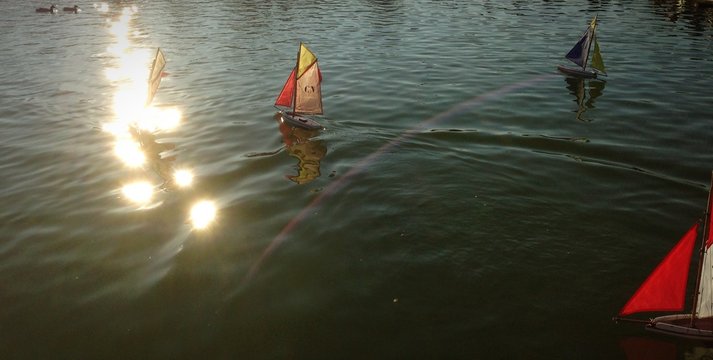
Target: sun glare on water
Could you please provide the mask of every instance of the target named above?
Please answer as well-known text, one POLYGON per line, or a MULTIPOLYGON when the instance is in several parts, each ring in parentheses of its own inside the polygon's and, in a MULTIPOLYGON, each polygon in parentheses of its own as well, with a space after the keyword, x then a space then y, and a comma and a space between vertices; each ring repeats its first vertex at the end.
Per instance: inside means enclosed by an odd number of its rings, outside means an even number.
POLYGON ((188 170, 183 169, 181 170, 177 170, 174 175, 174 178, 177 185, 181 187, 186 187, 191 185, 193 181, 193 176, 192 172, 188 170))
MULTIPOLYGON (((174 131, 181 125, 182 112, 173 106, 154 106, 153 103, 161 103, 161 99, 153 97, 156 87, 149 88, 148 81, 155 63, 153 54, 157 54, 156 59, 164 55, 153 49, 137 47, 133 44, 131 34, 141 34, 133 28, 132 17, 139 10, 135 5, 130 8, 124 8, 120 16, 107 19, 107 28, 113 40, 106 49, 112 60, 104 70, 105 78, 114 88, 110 119, 103 124, 102 129, 113 137, 114 145, 114 153, 134 174, 137 170, 154 171, 164 182, 161 186, 146 180, 127 183, 121 189, 122 197, 144 210, 156 208, 163 204, 162 198, 171 195, 176 188, 187 188, 193 186, 194 176, 193 171, 186 167, 174 169, 175 154, 166 154, 176 146, 167 146, 155 138, 163 133, 174 131), (163 186, 167 184, 176 186, 163 186)), ((217 208, 213 201, 203 200, 195 203, 191 206, 189 216, 190 224, 194 230, 208 229, 216 220, 217 208)), ((107 12, 110 6, 105 3, 93 5, 101 12, 107 12)))
POLYGON ((215 219, 217 210, 215 204, 211 201, 204 200, 197 203, 192 207, 190 214, 190 219, 192 224, 195 229, 204 229, 210 225, 215 219))
POLYGON ((151 199, 153 195, 153 189, 152 185, 148 182, 144 181, 137 182, 125 185, 122 189, 122 192, 126 198, 137 204, 147 204, 151 199))
POLYGON ((146 162, 146 157, 140 146, 137 142, 127 139, 121 139, 116 142, 114 149, 116 155, 128 166, 133 168, 138 167, 142 165, 146 162))

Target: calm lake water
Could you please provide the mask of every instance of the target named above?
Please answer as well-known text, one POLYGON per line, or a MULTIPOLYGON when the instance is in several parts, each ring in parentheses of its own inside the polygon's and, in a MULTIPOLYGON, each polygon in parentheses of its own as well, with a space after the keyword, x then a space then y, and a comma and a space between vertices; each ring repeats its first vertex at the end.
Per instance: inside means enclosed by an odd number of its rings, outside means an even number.
POLYGON ((611 319, 657 263, 704 210, 713 162, 713 89, 713 10, 688 1, 205 1, 147 1, 78 2, 83 13, 38 14, 33 8, 50 5, 34 0, 5 2, 0 17, 0 169, 0 353, 4 359, 287 358, 308 359, 427 358, 632 359, 642 353, 670 359, 697 358, 713 351, 696 342, 672 340, 611 319), (318 56, 323 75, 324 131, 312 132, 291 129, 275 121, 274 101, 294 64, 300 40, 318 56), (598 39, 609 74, 603 81, 568 79, 555 70, 596 13, 599 17, 598 39), (151 107, 144 108, 147 75, 157 47, 166 55, 165 77, 151 107), (138 136, 127 129, 131 121, 146 129, 138 136))

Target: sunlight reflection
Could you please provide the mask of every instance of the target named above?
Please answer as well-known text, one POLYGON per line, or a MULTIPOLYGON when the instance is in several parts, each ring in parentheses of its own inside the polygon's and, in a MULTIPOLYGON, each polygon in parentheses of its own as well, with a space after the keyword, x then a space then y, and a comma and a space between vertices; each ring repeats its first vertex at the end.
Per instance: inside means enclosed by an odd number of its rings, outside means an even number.
POLYGON ((139 143, 135 141, 128 139, 119 139, 115 145, 114 149, 115 153, 127 166, 132 167, 138 167, 142 165, 146 162, 146 157, 139 143))
POLYGON ((193 175, 191 171, 189 170, 181 169, 183 170, 177 170, 174 175, 175 181, 176 184, 180 187, 186 187, 191 185, 193 181, 193 175))
POLYGON ((200 201, 193 206, 191 210, 190 217, 192 224, 195 229, 204 229, 213 222, 216 216, 217 211, 214 203, 210 201, 200 201))
POLYGON ((136 113, 135 123, 140 129, 152 132, 161 131, 168 131, 173 130, 179 126, 182 114, 177 108, 158 108, 150 106, 137 114, 136 113))
POLYGON ((145 181, 142 181, 134 183, 125 185, 122 189, 124 196, 130 200, 135 203, 142 204, 148 203, 151 199, 153 194, 153 190, 152 186, 149 182, 145 181))
POLYGON ((148 79, 153 50, 146 48, 135 48, 131 45, 130 36, 130 24, 133 14, 139 9, 134 6, 130 8, 124 8, 120 17, 115 22, 109 22, 109 30, 116 41, 111 45, 106 50, 116 58, 116 65, 104 70, 106 78, 117 85, 113 100, 113 110, 115 117, 113 121, 104 125, 103 129, 116 137, 115 153, 126 164, 133 167, 144 164, 146 160, 146 155, 142 154, 142 149, 140 144, 130 140, 129 127, 134 126, 140 130, 152 133, 173 130, 179 126, 182 114, 177 108, 159 108, 146 105, 148 90, 148 79))
MULTIPOLYGON (((162 72, 165 61, 163 52, 154 48, 135 47, 132 37, 140 37, 141 33, 133 29, 132 17, 139 9, 135 6, 124 8, 120 16, 107 20, 107 27, 113 41, 105 48, 111 59, 104 71, 105 78, 111 83, 113 90, 112 113, 102 127, 103 131, 112 135, 114 142, 114 154, 129 168, 139 168, 154 173, 164 182, 159 185, 154 182, 155 176, 139 181, 132 181, 122 186, 121 191, 123 197, 145 209, 161 206, 162 202, 160 198, 177 188, 186 188, 192 186, 194 181, 193 171, 186 167, 174 169, 175 155, 175 144, 156 137, 162 132, 173 131, 181 125, 182 113, 177 107, 158 106, 150 105, 158 99, 148 95, 150 84, 154 84, 153 92, 157 89, 156 75, 160 81, 167 73, 162 72), (151 74, 155 64, 157 70, 151 74), (156 65, 159 58, 163 63, 156 65), (152 75, 154 82, 149 82, 152 75)), ((190 210, 190 224, 195 230, 209 228, 215 220, 217 211, 216 205, 211 201, 204 200, 193 204, 190 210)), ((103 3, 93 5, 100 11, 109 11, 109 5, 103 3)))

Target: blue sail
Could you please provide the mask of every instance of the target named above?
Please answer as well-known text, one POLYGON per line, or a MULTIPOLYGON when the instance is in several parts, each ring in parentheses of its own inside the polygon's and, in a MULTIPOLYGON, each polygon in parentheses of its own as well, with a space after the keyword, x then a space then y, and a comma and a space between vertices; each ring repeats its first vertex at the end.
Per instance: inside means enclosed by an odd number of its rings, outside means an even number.
POLYGON ((567 54, 565 57, 569 60, 585 69, 586 67, 587 59, 591 41, 591 36, 593 33, 593 28, 589 27, 582 37, 567 54))

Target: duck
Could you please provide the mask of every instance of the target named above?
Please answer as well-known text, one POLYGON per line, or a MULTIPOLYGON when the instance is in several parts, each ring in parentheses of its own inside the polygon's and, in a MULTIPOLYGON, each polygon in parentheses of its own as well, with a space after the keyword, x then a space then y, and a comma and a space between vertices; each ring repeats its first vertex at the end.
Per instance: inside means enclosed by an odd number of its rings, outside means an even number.
POLYGON ((36 8, 36 12, 41 13, 51 13, 53 14, 58 12, 57 7, 54 5, 52 5, 48 8, 36 8))
POLYGON ((78 13, 82 11, 80 7, 76 5, 72 6, 74 7, 65 7, 64 6, 63 11, 68 12, 78 13))

